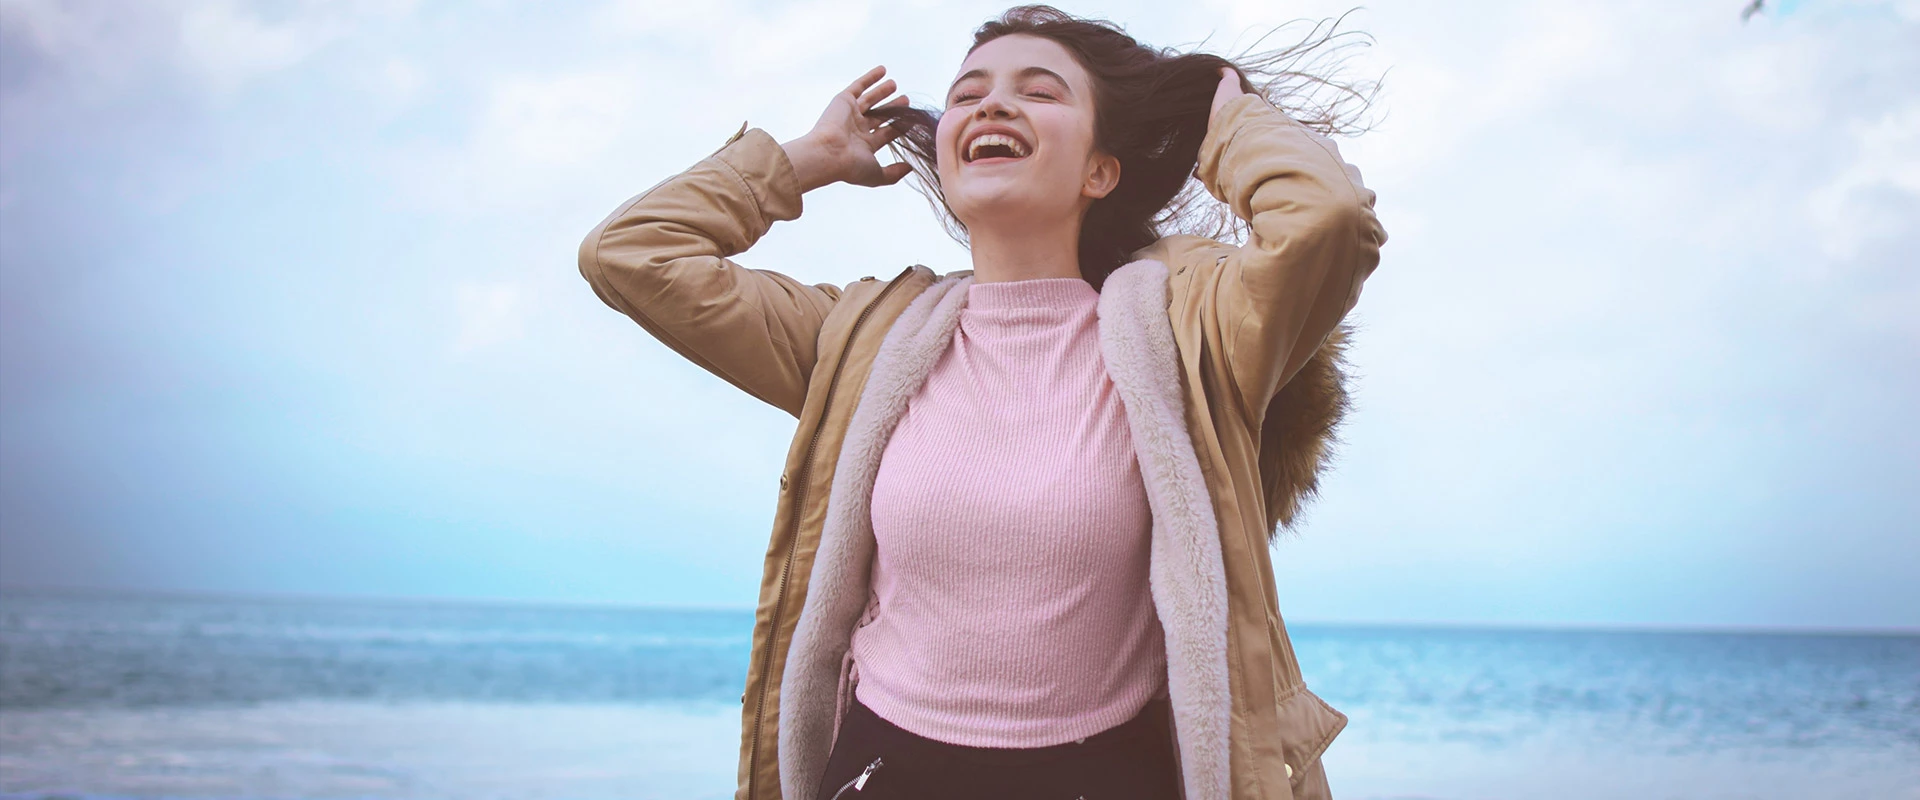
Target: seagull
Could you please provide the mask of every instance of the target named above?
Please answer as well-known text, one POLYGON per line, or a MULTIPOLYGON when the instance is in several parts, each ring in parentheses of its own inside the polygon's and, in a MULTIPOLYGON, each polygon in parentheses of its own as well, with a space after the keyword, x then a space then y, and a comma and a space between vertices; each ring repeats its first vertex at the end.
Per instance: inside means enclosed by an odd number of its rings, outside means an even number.
POLYGON ((1763 11, 1765 0, 1752 0, 1741 12, 1741 19, 1743 23, 1747 22, 1751 17, 1763 11))

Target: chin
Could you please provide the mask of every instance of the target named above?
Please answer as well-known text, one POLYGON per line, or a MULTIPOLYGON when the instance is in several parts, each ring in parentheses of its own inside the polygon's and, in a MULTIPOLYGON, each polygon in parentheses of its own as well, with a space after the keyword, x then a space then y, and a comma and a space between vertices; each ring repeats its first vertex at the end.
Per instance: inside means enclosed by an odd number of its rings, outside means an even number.
POLYGON ((977 181, 966 187, 955 207, 956 211, 965 209, 969 217, 994 217, 1029 212, 1037 203, 1023 181, 1013 180, 995 180, 991 181, 977 181))
POLYGON ((984 224, 992 224, 1006 220, 1030 219, 1034 217, 1034 211, 1029 203, 1022 202, 1017 198, 1010 197, 1005 199, 983 198, 971 198, 963 213, 969 229, 984 224))

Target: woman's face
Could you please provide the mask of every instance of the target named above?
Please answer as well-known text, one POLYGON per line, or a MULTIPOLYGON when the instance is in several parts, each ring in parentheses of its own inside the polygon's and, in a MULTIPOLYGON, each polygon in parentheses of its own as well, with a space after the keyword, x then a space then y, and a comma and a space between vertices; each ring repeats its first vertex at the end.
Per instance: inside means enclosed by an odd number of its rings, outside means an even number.
POLYGON ((999 37, 975 49, 966 59, 949 91, 936 134, 938 172, 947 203, 962 223, 975 232, 983 225, 1056 225, 1079 222, 1087 205, 1111 191, 1119 179, 1118 159, 1094 152, 1094 114, 1092 88, 1087 74, 1063 46, 1046 38, 1023 33, 999 37), (987 138, 975 147, 975 139, 992 129, 1009 138, 987 138))

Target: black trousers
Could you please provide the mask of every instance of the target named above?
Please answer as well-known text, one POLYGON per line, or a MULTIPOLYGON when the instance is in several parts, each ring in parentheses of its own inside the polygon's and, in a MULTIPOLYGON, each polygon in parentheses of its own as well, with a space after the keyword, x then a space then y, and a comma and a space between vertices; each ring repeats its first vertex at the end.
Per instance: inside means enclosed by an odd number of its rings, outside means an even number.
POLYGON ((1134 719, 1077 742, 1032 749, 981 748, 949 744, 920 736, 893 725, 854 698, 845 713, 815 799, 821 800, 959 800, 1175 800, 1179 795, 1173 749, 1162 704, 1152 703, 1134 719), (866 779, 854 786, 864 771, 866 779))

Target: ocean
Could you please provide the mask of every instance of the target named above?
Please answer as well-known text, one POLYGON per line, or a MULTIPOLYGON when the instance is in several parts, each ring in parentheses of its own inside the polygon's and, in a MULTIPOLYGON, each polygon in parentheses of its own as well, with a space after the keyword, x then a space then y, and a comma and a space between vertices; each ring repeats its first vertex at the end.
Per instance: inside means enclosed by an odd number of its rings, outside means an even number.
MULTIPOLYGON (((578 799, 731 797, 752 612, 325 600, 153 597, 11 592, 0 594, 0 799, 15 800, 138 798, 578 799)), ((1293 624, 1290 630, 1311 688, 1352 719, 1324 758, 1339 798, 1920 798, 1920 635, 1494 629, 1293 624)))

